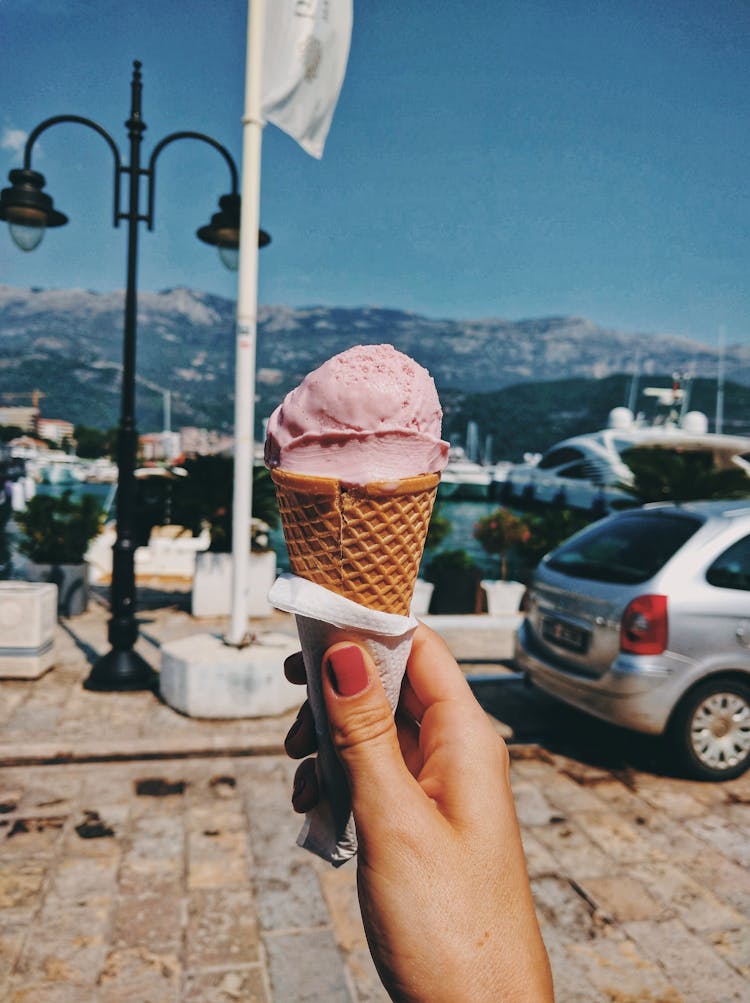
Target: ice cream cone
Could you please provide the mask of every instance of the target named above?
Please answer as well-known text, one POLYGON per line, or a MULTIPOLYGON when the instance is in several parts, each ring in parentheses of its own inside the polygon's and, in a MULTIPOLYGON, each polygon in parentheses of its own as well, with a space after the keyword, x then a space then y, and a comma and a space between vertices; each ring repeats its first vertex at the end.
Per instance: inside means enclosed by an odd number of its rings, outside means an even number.
POLYGON ((330 645, 343 637, 363 643, 370 652, 391 708, 395 710, 417 620, 409 612, 440 475, 447 460, 449 444, 441 439, 442 412, 433 380, 425 369, 389 345, 355 346, 325 362, 291 390, 269 418, 264 455, 275 485, 292 575, 280 576, 269 594, 274 605, 295 615, 304 656, 309 703, 315 723, 319 796, 300 833, 299 844, 338 866, 356 852, 356 834, 348 786, 329 733, 322 684, 322 658, 330 645))
POLYGON ((379 482, 356 486, 344 485, 340 480, 297 474, 276 468, 270 471, 275 484, 284 535, 292 571, 300 577, 320 585, 368 608, 384 612, 408 615, 440 474, 425 474, 388 483, 379 482))

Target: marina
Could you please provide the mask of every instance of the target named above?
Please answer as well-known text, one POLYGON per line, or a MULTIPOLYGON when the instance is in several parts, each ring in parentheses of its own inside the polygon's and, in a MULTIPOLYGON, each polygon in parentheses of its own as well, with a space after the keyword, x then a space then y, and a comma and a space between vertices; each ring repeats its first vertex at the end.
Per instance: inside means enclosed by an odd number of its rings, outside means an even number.
POLYGON ((750 476, 750 437, 708 431, 708 417, 700 411, 689 410, 689 387, 676 382, 671 388, 645 387, 642 394, 657 405, 655 412, 648 418, 641 412, 635 413, 633 407, 617 406, 610 411, 606 428, 589 433, 573 436, 554 444, 542 453, 526 457, 523 463, 511 466, 507 472, 499 496, 505 503, 525 508, 539 504, 587 511, 598 516, 635 503, 628 489, 634 485, 634 474, 626 462, 628 450, 645 449, 661 449, 676 452, 700 452, 710 456, 712 466, 718 470, 740 469, 750 476))

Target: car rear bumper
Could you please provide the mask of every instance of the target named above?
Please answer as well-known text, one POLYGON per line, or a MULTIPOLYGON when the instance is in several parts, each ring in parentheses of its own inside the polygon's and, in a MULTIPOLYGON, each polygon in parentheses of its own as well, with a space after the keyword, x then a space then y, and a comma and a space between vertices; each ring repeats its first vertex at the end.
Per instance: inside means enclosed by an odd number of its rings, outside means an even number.
POLYGON ((600 677, 590 677, 575 673, 555 663, 547 656, 536 650, 531 632, 525 620, 519 628, 516 637, 514 659, 519 669, 539 688, 573 706, 613 724, 650 734, 660 734, 664 731, 673 707, 678 697, 675 675, 664 659, 622 655, 600 677))

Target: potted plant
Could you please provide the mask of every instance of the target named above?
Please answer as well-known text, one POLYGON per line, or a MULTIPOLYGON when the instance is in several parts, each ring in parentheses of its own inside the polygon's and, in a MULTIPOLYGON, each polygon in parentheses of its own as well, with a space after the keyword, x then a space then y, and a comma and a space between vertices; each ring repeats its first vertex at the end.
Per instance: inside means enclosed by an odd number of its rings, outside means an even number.
MULTIPOLYGON (((444 515, 439 506, 435 506, 432 512, 425 541, 425 561, 429 560, 429 553, 439 547, 450 534, 452 527, 450 520, 444 515)), ((411 612, 417 616, 426 615, 429 611, 435 586, 434 582, 420 575, 416 580, 412 599, 411 612)))
POLYGON ((511 550, 518 545, 527 543, 531 534, 528 526, 524 520, 507 509, 501 507, 478 521, 474 529, 474 536, 488 554, 500 556, 500 579, 486 579, 480 582, 487 595, 488 612, 492 615, 517 612, 524 589, 523 583, 516 581, 508 581, 508 557, 511 550))
POLYGON ((477 601, 481 571, 465 549, 454 549, 440 552, 428 562, 425 571, 425 578, 435 586, 430 605, 430 612, 436 614, 472 614, 477 612, 477 601))
POLYGON ((76 500, 68 490, 61 495, 37 495, 30 499, 25 510, 16 515, 16 521, 22 533, 18 546, 19 551, 29 559, 26 569, 26 578, 31 581, 52 582, 58 586, 58 614, 65 616, 73 616, 85 611, 88 603, 88 569, 84 557, 89 543, 100 530, 102 514, 96 498, 87 494, 76 500))

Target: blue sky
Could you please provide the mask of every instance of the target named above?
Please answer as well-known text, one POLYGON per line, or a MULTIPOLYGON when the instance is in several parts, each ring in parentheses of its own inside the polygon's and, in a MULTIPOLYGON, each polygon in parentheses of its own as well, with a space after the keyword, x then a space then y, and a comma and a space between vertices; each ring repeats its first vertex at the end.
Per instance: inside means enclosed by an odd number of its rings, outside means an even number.
MULTIPOLYGON (((274 240, 260 258, 260 302, 290 305, 378 305, 455 318, 525 317, 572 313, 624 330, 671 332, 714 342, 722 324, 729 343, 750 342, 750 5, 744 0, 507 0, 447 0, 413 3, 394 0, 356 0, 349 68, 322 162, 315 161, 271 124, 264 131, 261 221, 274 240)), ((240 1, 0 0, 0 95, 0 173, 20 165, 19 135, 53 114, 72 113, 96 118, 124 146, 132 59, 144 61, 145 156, 165 134, 182 128, 208 132, 240 158, 246 6, 240 1)), ((111 156, 100 136, 67 124, 44 135, 33 162, 70 225, 48 233, 38 251, 22 256, 0 232, 0 282, 10 285, 115 289, 124 286, 125 230, 111 228, 111 156)), ((228 171, 216 152, 186 141, 167 148, 157 167, 155 230, 141 229, 140 288, 152 290, 181 285, 236 297, 236 280, 194 236, 229 185, 228 171)))

